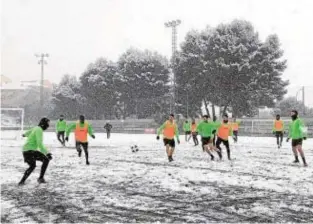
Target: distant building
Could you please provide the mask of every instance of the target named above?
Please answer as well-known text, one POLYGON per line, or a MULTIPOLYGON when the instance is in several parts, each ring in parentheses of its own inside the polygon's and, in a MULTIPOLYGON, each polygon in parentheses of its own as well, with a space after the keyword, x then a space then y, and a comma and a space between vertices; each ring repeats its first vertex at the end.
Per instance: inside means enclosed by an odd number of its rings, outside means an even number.
MULTIPOLYGON (((41 85, 40 80, 32 80, 30 81, 20 81, 20 85, 24 87, 40 87, 41 85)), ((48 80, 44 80, 43 83, 44 88, 52 89, 53 87, 52 83, 48 80)))
MULTIPOLYGON (((35 103, 39 101, 39 95, 40 81, 36 80, 32 81, 27 81, 13 82, 8 78, 2 75, 1 76, 1 84, 0 88, 1 92, 1 107, 24 107, 25 103, 35 103), (26 97, 28 100, 28 102, 25 102, 26 97), (34 94, 37 90, 38 93, 34 95, 34 94), (33 94, 33 95, 29 95, 29 94, 33 94)), ((44 80, 44 86, 45 92, 51 94, 53 86, 51 82, 47 80, 44 80)))

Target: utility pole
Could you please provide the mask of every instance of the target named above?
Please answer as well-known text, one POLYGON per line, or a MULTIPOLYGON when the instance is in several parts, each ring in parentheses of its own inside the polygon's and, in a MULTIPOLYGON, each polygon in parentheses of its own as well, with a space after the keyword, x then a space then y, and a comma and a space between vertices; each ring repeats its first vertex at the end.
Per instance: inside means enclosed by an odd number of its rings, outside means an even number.
MULTIPOLYGON (((177 26, 181 24, 181 20, 174 20, 165 23, 165 27, 170 28, 172 28, 172 59, 171 57, 172 71, 173 71, 173 69, 175 62, 176 55, 177 49, 177 26)), ((173 76, 173 80, 172 87, 173 87, 172 94, 172 99, 171 106, 173 103, 173 113, 175 113, 175 97, 176 85, 176 81, 174 72, 173 72, 172 72, 173 76)), ((172 113, 172 107, 169 109, 171 110, 170 112, 172 113)))
POLYGON ((46 62, 45 57, 49 57, 49 54, 45 53, 40 53, 42 54, 36 54, 34 55, 38 58, 40 58, 38 62, 41 66, 41 71, 40 88, 40 106, 39 104, 40 111, 40 115, 43 115, 43 103, 44 105, 43 101, 44 83, 44 65, 47 64, 47 60, 46 62))

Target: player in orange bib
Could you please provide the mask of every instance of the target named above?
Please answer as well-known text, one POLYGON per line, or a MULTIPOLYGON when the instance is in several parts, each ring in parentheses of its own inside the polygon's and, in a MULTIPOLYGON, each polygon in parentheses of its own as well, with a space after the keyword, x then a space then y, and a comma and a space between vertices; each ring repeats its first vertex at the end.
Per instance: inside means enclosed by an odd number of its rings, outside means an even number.
POLYGON ((223 122, 218 125, 217 132, 217 137, 216 146, 219 150, 218 154, 219 154, 220 159, 222 159, 222 150, 220 146, 221 143, 223 143, 225 147, 226 147, 228 160, 231 160, 230 155, 230 150, 228 138, 230 136, 232 136, 232 129, 231 124, 228 123, 228 117, 226 113, 223 117, 223 122))
POLYGON ((274 121, 273 128, 273 134, 277 135, 276 136, 278 149, 279 148, 282 146, 282 145, 284 129, 284 122, 280 119, 280 115, 278 113, 276 116, 276 120, 274 121))
POLYGON ((81 157, 81 153, 82 151, 81 147, 83 148, 85 155, 86 161, 86 165, 88 165, 90 164, 89 160, 88 145, 88 134, 93 138, 95 138, 92 127, 91 126, 86 120, 85 122, 85 117, 82 115, 81 114, 78 122, 70 124, 66 132, 66 136, 65 140, 68 141, 68 139, 70 132, 74 130, 75 135, 76 147, 77 153, 78 151, 78 156, 81 157))
POLYGON ((199 143, 197 136, 198 132, 197 134, 197 125, 195 121, 196 120, 192 120, 191 129, 191 135, 193 139, 195 145, 196 147, 199 143))
POLYGON ((172 114, 170 114, 169 119, 158 129, 157 136, 157 140, 161 139, 160 138, 159 136, 162 132, 163 134, 163 141, 166 148, 166 152, 168 157, 169 162, 172 162, 173 160, 173 155, 175 148, 175 142, 174 137, 176 137, 178 144, 180 144, 179 135, 178 129, 175 121, 174 120, 174 115, 172 114))
POLYGON ((239 122, 236 122, 236 118, 233 118, 233 122, 231 124, 232 129, 233 133, 233 138, 235 143, 237 143, 238 139, 239 122))

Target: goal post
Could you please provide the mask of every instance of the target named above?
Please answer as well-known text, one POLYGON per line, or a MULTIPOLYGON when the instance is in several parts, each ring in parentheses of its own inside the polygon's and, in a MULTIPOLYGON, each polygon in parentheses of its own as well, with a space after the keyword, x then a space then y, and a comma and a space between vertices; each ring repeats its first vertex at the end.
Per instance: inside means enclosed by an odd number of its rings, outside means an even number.
POLYGON ((20 139, 22 134, 24 130, 24 114, 25 116, 24 108, 0 108, 1 114, 0 112, 1 124, 1 136, 0 134, 1 139, 15 140, 20 139))

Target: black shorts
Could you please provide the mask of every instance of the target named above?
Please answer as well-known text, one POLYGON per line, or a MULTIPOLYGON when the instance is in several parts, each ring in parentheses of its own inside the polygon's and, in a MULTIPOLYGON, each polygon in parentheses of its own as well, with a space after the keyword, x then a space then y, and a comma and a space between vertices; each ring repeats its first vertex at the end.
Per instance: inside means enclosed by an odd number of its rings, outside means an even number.
POLYGON ((86 150, 88 149, 88 142, 82 142, 76 141, 76 148, 77 150, 81 149, 81 145, 85 151, 86 150))
POLYGON ((278 137, 283 136, 283 132, 281 131, 276 131, 275 133, 276 137, 278 137))
POLYGON ((206 145, 212 143, 211 138, 212 137, 203 137, 201 138, 202 144, 202 145, 206 145))
POLYGON ((191 134, 191 131, 185 131, 186 136, 187 135, 191 134))
POLYGON ((197 136, 199 134, 197 132, 193 132, 191 133, 193 136, 197 136))
POLYGON ((302 145, 303 139, 302 138, 300 139, 292 139, 292 147, 295 147, 299 145, 302 145))
POLYGON ((224 146, 228 148, 229 148, 229 141, 227 140, 221 139, 223 138, 218 137, 216 143, 217 147, 218 145, 219 147, 222 142, 224 146))
POLYGON ((165 146, 168 145, 173 148, 175 148, 175 140, 173 139, 168 139, 164 138, 163 141, 165 146))
POLYGON ((31 150, 33 151, 25 151, 23 152, 24 162, 29 164, 34 163, 37 161, 47 161, 48 159, 44 154, 39 151, 35 151, 31 150))
POLYGON ((233 133, 233 135, 237 136, 238 135, 238 131, 236 130, 234 130, 233 133))

